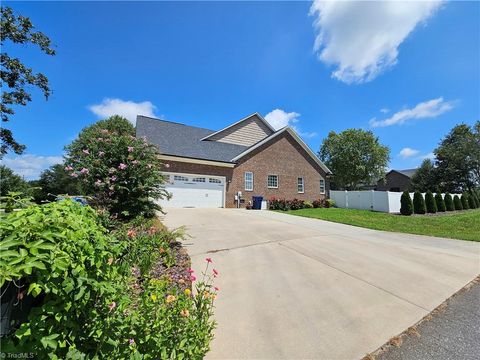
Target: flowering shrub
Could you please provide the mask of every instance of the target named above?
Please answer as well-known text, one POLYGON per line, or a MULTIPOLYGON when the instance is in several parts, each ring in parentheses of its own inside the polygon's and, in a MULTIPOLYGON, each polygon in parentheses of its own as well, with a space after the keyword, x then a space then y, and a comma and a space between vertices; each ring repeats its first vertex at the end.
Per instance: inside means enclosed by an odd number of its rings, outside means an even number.
POLYGON ((169 196, 163 187, 164 179, 160 172, 161 164, 157 148, 146 141, 135 137, 135 129, 125 118, 114 116, 104 120, 100 121, 89 127, 83 129, 76 140, 66 147, 67 151, 65 165, 65 169, 71 177, 81 179, 86 194, 93 196, 94 200, 93 204, 97 207, 106 209, 115 217, 130 219, 140 215, 149 217, 153 215, 155 210, 160 210, 159 205, 154 200, 169 196))
POLYGON ((189 283, 182 288, 169 278, 153 278, 147 271, 153 266, 144 259, 153 256, 163 267, 171 266, 175 261, 171 253, 163 252, 159 248, 167 249, 177 235, 147 224, 121 229, 126 235, 110 233, 101 225, 99 217, 93 209, 68 200, 38 206, 34 205, 22 210, 4 215, 0 222, 0 247, 2 258, 0 265, 0 283, 4 295, 7 288, 15 289, 11 304, 23 309, 28 302, 34 303, 26 318, 14 324, 13 333, 2 339, 2 352, 32 352, 39 358, 121 359, 126 358, 151 359, 200 359, 207 353, 215 324, 211 319, 213 303, 218 290, 213 285, 213 279, 219 274, 216 269, 208 273, 211 259, 207 259, 207 267, 203 279, 197 283, 193 270, 185 274, 195 285, 196 293, 192 294, 189 283), (143 273, 135 271, 144 265, 143 273))
POLYGON ((283 210, 281 211, 297 210, 307 208, 333 207, 335 203, 330 199, 324 200, 326 199, 319 199, 315 200, 311 203, 307 201, 296 199, 291 200, 279 199, 273 197, 268 200, 269 210, 283 210))

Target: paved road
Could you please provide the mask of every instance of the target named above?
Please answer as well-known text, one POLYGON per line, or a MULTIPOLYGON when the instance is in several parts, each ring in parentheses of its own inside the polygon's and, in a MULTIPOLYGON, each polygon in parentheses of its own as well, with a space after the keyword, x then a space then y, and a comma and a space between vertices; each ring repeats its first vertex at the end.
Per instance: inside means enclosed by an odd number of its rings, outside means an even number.
POLYGON ((377 356, 375 360, 411 360, 415 359, 430 360, 473 360, 480 359, 480 282, 469 289, 461 292, 447 301, 445 308, 432 315, 432 318, 419 324, 416 329, 418 334, 410 334, 403 338, 402 346, 396 347, 392 346, 377 356))
POLYGON ((391 337, 398 334, 419 320, 476 276, 479 272, 480 243, 377 231, 272 212, 219 209, 170 209, 164 220, 167 226, 174 228, 185 224, 191 237, 184 242, 190 252, 195 270, 203 268, 205 256, 212 257, 220 274, 217 284, 221 289, 216 305, 216 317, 218 324, 211 351, 206 357, 212 359, 358 359, 380 347, 391 337))

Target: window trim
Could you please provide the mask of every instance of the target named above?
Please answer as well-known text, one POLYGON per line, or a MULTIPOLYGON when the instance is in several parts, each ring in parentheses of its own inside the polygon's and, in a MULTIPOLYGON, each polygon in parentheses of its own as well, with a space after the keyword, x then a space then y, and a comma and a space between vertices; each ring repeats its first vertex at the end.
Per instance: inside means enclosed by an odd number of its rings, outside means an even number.
POLYGON ((305 192, 305 182, 304 177, 297 177, 297 193, 304 194, 305 192), (300 192, 299 188, 300 184, 302 189, 300 192), (299 182, 300 178, 301 180, 301 184, 299 182))
POLYGON ((325 194, 326 192, 326 184, 325 179, 320 179, 320 194, 325 194), (323 181, 323 185, 322 184, 323 181), (323 190, 322 189, 323 186, 323 190))
POLYGON ((268 174, 267 177, 267 188, 272 189, 278 189, 279 187, 279 178, 278 174, 268 174), (270 186, 269 183, 269 177, 271 176, 275 176, 277 181, 276 180, 277 186, 270 186))
POLYGON ((254 176, 253 172, 247 171, 244 174, 244 190, 247 191, 253 191, 254 189, 254 176), (247 174, 251 174, 251 180, 247 180, 247 174), (247 182, 251 182, 251 187, 249 188, 247 188, 247 182))

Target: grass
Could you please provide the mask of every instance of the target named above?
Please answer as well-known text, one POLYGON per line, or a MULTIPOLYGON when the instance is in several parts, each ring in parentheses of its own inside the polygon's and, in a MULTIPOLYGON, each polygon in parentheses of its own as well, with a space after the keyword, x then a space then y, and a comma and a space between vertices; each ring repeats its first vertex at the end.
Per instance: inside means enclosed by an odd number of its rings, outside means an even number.
POLYGON ((449 238, 476 241, 480 241, 480 209, 471 210, 459 212, 448 212, 444 214, 434 216, 430 215, 422 215, 404 216, 365 210, 346 209, 336 208, 319 208, 315 209, 304 209, 287 211, 286 213, 298 216, 313 218, 346 224, 378 230, 416 234, 449 238))

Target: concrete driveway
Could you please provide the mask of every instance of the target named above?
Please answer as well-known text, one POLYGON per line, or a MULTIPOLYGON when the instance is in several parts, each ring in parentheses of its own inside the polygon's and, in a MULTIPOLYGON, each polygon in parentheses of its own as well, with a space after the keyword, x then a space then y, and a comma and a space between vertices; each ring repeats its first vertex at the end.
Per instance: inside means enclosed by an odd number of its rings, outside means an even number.
POLYGON ((220 209, 170 209, 164 219, 167 226, 174 228, 185 225, 191 237, 184 242, 192 258, 193 266, 197 272, 204 267, 206 256, 213 258, 215 268, 221 273, 216 283, 221 290, 217 299, 215 315, 218 325, 208 358, 213 359, 359 359, 416 322, 475 277, 480 271, 480 243, 378 231, 266 211, 255 211, 220 209))

